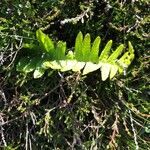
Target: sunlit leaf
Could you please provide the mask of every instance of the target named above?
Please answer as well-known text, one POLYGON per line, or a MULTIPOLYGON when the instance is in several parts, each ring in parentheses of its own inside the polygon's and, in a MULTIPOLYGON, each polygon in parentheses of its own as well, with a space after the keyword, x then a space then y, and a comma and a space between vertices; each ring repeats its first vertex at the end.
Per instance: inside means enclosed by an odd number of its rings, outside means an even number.
POLYGON ((116 65, 111 65, 109 78, 112 79, 116 74, 118 70, 118 66, 116 65))
POLYGON ((61 60, 65 59, 66 43, 66 42, 59 41, 57 44, 56 49, 54 55, 56 56, 54 58, 57 60, 61 60))
POLYGON ((112 44, 112 40, 110 40, 106 45, 101 54, 99 58, 100 62, 101 60, 104 61, 102 60, 107 60, 109 56, 112 44))
POLYGON ((70 60, 74 59, 74 55, 73 51, 69 51, 67 55, 66 54, 66 59, 69 60, 70 60))
POLYGON ((82 70, 85 65, 85 62, 78 62, 73 66, 72 71, 76 72, 80 72, 81 70, 81 68, 82 70))
POLYGON ((105 81, 109 76, 110 71, 111 67, 111 65, 106 63, 103 63, 101 67, 101 75, 102 81, 105 81))
POLYGON ((70 70, 74 67, 77 62, 76 60, 68 60, 66 61, 60 61, 61 65, 61 71, 64 72, 70 70))
POLYGON ((101 40, 99 36, 94 40, 94 41, 92 46, 90 56, 90 60, 91 62, 95 62, 95 64, 98 60, 99 48, 99 47, 101 40))
POLYGON ((118 57, 119 56, 120 56, 124 48, 124 45, 122 43, 121 45, 117 47, 117 48, 111 55, 108 59, 107 61, 110 62, 114 62, 118 57))
POLYGON ((90 59, 90 53, 91 45, 91 41, 90 34, 86 34, 83 41, 82 46, 82 51, 83 57, 82 61, 89 61, 90 59))
POLYGON ((45 69, 44 69, 40 67, 39 68, 35 68, 37 69, 35 70, 33 76, 35 77, 33 78, 38 78, 42 77, 45 72, 45 69))
POLYGON ((43 50, 44 50, 49 53, 49 54, 53 56, 54 52, 54 45, 51 39, 46 35, 45 35, 40 29, 36 31, 36 36, 41 46, 42 48, 43 46, 43 50))
POLYGON ((83 75, 87 74, 96 70, 100 68, 100 64, 95 64, 91 62, 87 62, 85 66, 83 71, 83 75))
MULTIPOLYGON (((74 52, 70 50, 69 50, 67 55, 66 53, 66 43, 61 41, 58 42, 55 48, 51 39, 40 30, 39 29, 36 33, 37 38, 43 48, 44 52, 36 53, 35 54, 33 58, 32 59, 32 54, 27 57, 20 60, 17 65, 17 71, 20 71, 26 73, 33 71, 34 71, 34 78, 38 78, 42 76, 44 73, 46 69, 50 68, 54 70, 58 70, 63 72, 66 71, 71 70, 75 72, 82 72, 83 75, 87 74, 96 70, 100 68, 101 72, 102 81, 104 81, 109 78, 112 79, 117 73, 117 72, 121 73, 125 71, 131 63, 134 58, 134 50, 132 44, 129 42, 128 44, 129 48, 127 52, 120 57, 121 54, 124 48, 124 44, 119 45, 116 50, 110 54, 112 45, 112 40, 109 41, 106 45, 99 57, 99 46, 101 41, 100 37, 97 37, 94 41, 91 48, 91 41, 90 34, 86 34, 83 40, 83 36, 81 32, 77 35, 77 36, 75 44, 75 50, 74 52), (41 55, 41 57, 38 56, 41 55)), ((28 49, 41 49, 41 47, 39 48, 35 46, 37 45, 31 44, 25 44, 24 46, 28 49)))
POLYGON ((42 65, 43 65, 44 68, 59 69, 61 69, 61 66, 59 61, 55 60, 53 61, 44 61, 42 65))
POLYGON ((132 45, 130 41, 129 40, 128 45, 130 54, 133 54, 134 52, 133 46, 132 45))
POLYGON ((82 32, 79 32, 76 38, 75 43, 75 58, 80 61, 82 60, 82 48, 83 36, 82 32))

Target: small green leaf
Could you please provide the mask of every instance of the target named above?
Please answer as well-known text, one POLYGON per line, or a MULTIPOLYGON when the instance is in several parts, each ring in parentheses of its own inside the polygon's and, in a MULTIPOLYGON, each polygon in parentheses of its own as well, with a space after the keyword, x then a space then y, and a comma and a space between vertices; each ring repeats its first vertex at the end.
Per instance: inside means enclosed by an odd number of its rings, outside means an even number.
POLYGON ((87 74, 96 70, 100 68, 100 65, 99 64, 95 64, 91 62, 87 62, 85 66, 83 71, 83 75, 87 74))
POLYGON ((125 62, 126 59, 128 59, 129 53, 130 52, 126 52, 116 63, 117 63, 119 67, 119 71, 120 75, 123 71, 123 70, 127 68, 128 66, 125 62))
POLYGON ((37 62, 38 63, 39 58, 37 56, 36 58, 30 59, 29 63, 25 66, 23 70, 24 70, 25 74, 26 73, 32 72, 36 67, 37 62))
POLYGON ((86 61, 86 62, 90 60, 90 53, 91 45, 91 41, 90 34, 86 34, 83 41, 82 47, 82 51, 83 57, 82 61, 86 61))
POLYGON ((134 54, 133 53, 131 54, 130 52, 126 52, 117 62, 119 65, 119 73, 122 73, 124 69, 126 69, 131 63, 134 58, 134 54))
POLYGON ((111 65, 107 63, 103 63, 101 67, 101 73, 102 81, 105 81, 109 76, 110 71, 111 67, 111 65))
POLYGON ((110 40, 106 45, 101 54, 99 58, 100 62, 102 60, 103 61, 107 60, 109 56, 112 44, 112 40, 110 40))
POLYGON ((61 69, 61 66, 59 61, 57 60, 53 60, 55 61, 44 61, 42 65, 44 68, 58 69, 61 69))
POLYGON ((37 63, 36 68, 33 75, 35 79, 36 78, 40 78, 45 72, 45 68, 43 68, 42 63, 43 65, 43 60, 42 59, 37 63))
POLYGON ((7 29, 6 27, 0 26, 0 31, 7 29))
POLYGON ((70 60, 74 59, 74 53, 71 51, 70 50, 66 56, 67 61, 69 59, 70 60))
POLYGON ((52 57, 54 53, 54 45, 51 39, 46 35, 45 35, 40 29, 36 31, 36 36, 42 48, 44 48, 44 50, 50 54, 52 57))
POLYGON ((127 60, 129 56, 129 52, 127 52, 117 61, 120 62, 124 62, 125 60, 126 58, 127 60))
POLYGON ((21 72, 25 72, 24 71, 25 66, 29 63, 30 59, 29 57, 24 57, 22 58, 21 58, 16 67, 16 70, 21 72))
POLYGON ((129 56, 130 62, 132 62, 135 56, 134 53, 129 55, 131 56, 130 57, 129 56))
POLYGON ((72 71, 76 72, 80 72, 81 70, 81 68, 82 70, 85 65, 85 62, 78 62, 73 66, 72 71))
POLYGON ((39 68, 35 68, 37 69, 35 70, 33 76, 35 77, 33 78, 38 78, 42 77, 45 72, 45 69, 40 67, 39 68))
POLYGON ((130 54, 134 54, 134 50, 132 45, 130 41, 129 40, 128 45, 130 54))
POLYGON ((60 61, 62 67, 61 70, 63 72, 70 70, 73 68, 73 65, 74 67, 77 62, 76 60, 67 60, 65 61, 60 61))
POLYGON ((110 62, 114 62, 118 57, 119 56, 120 56, 124 48, 124 45, 122 43, 121 45, 117 47, 117 48, 111 55, 108 59, 107 61, 110 62))
POLYGON ((29 43, 24 43, 23 46, 23 48, 32 49, 38 49, 39 47, 35 44, 32 43, 28 44, 29 43))
POLYGON ((116 74, 118 70, 118 66, 114 64, 115 65, 111 65, 110 71, 110 75, 109 76, 111 80, 116 74))
POLYGON ((76 38, 75 45, 75 59, 79 60, 80 62, 82 59, 82 48, 83 36, 82 32, 79 32, 76 38))
POLYGON ((95 64, 98 60, 99 48, 99 47, 101 40, 99 36, 94 40, 91 50, 90 57, 90 61, 95 62, 95 64))
POLYGON ((57 44, 55 52, 54 56, 55 54, 55 59, 57 60, 61 60, 65 59, 66 43, 66 42, 59 41, 57 44))

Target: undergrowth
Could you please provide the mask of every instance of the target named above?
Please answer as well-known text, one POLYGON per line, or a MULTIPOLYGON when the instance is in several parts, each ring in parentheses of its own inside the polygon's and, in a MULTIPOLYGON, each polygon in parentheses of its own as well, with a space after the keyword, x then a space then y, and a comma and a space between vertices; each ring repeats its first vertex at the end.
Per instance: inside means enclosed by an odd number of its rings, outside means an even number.
POLYGON ((45 1, 27 1, 21 2, 18 0, 11 2, 8 0, 3 0, 0 3, 1 8, 0 13, 0 101, 0 148, 7 150, 23 149, 30 150, 38 149, 45 150, 67 150, 73 149, 94 150, 108 149, 127 150, 141 150, 150 149, 150 140, 149 136, 150 132, 150 111, 149 106, 150 102, 149 69, 149 58, 150 54, 149 47, 149 18, 148 14, 149 10, 147 0, 131 1, 100 1, 96 0, 84 1, 80 1, 76 0, 72 1, 67 0, 45 1), (111 49, 114 49, 122 43, 126 45, 130 40, 135 50, 135 58, 127 70, 124 70, 123 74, 115 77, 111 80, 102 81, 101 73, 98 69, 84 76, 77 72, 68 71, 64 72, 57 70, 46 71, 42 77, 37 79, 33 79, 33 71, 26 74, 16 71, 17 62, 31 50, 22 48, 24 43, 37 43, 35 33, 39 28, 55 41, 66 41, 69 50, 73 50, 76 36, 80 30, 83 34, 90 33, 92 42, 96 36, 102 37, 100 49, 103 49, 106 43, 111 39, 115 42, 111 49))

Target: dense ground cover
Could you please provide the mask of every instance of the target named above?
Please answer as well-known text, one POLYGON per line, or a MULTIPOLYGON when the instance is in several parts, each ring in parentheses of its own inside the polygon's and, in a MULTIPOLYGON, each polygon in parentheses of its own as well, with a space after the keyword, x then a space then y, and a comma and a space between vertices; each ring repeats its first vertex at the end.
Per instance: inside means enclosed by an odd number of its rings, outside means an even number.
POLYGON ((149 48, 150 44, 149 39, 149 24, 150 20, 148 2, 147 0, 130 1, 100 0, 84 0, 80 1, 76 0, 48 0, 44 1, 38 0, 26 1, 14 0, 16 1, 5 0, 0 1, 0 84, 0 147, 7 150, 20 149, 58 149, 62 150, 71 149, 95 150, 104 149, 121 149, 141 150, 149 149, 150 141, 149 135, 150 133, 150 106, 150 97, 149 60, 150 52, 149 48), (49 35, 54 41, 62 40, 67 42, 67 46, 70 50, 74 49, 74 42, 79 30, 85 34, 89 32, 93 41, 98 35, 102 40, 101 49, 112 38, 114 49, 121 43, 127 44, 130 40, 135 50, 135 58, 130 67, 126 70, 122 76, 118 76, 111 80, 101 81, 100 71, 96 71, 84 76, 70 71, 65 73, 54 71, 47 71, 42 78, 34 79, 32 73, 26 75, 16 71, 16 66, 20 58, 26 54, 27 49, 22 48, 23 44, 28 43, 36 43, 35 31, 40 28, 45 33, 49 35))

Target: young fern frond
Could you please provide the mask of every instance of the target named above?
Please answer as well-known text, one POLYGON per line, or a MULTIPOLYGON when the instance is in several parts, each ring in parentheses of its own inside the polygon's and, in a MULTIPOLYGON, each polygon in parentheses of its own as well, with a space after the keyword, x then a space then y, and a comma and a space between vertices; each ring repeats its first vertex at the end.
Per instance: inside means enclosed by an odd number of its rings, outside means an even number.
POLYGON ((40 30, 37 30, 36 35, 36 36, 43 51, 40 58, 39 56, 33 58, 29 56, 21 59, 18 63, 17 66, 17 71, 20 71, 26 73, 33 71, 34 71, 34 78, 38 78, 42 76, 44 73, 46 69, 50 68, 59 70, 63 72, 66 71, 71 70, 75 72, 80 72, 84 75, 99 69, 101 70, 101 73, 102 81, 104 81, 109 78, 111 79, 118 73, 116 72, 122 73, 124 69, 126 69, 131 63, 134 58, 134 50, 132 45, 129 41, 128 45, 129 49, 121 58, 120 55, 121 55, 125 45, 121 44, 110 56, 112 44, 112 40, 109 41, 104 48, 102 52, 99 57, 99 48, 101 40, 99 36, 94 40, 93 44, 91 44, 91 39, 90 34, 86 34, 84 38, 83 35, 80 31, 77 37, 75 43, 75 48, 74 52, 69 50, 67 54, 66 53, 66 43, 61 41, 59 41, 54 47, 54 44, 51 39, 40 30), (120 57, 119 61, 118 57, 120 57))

